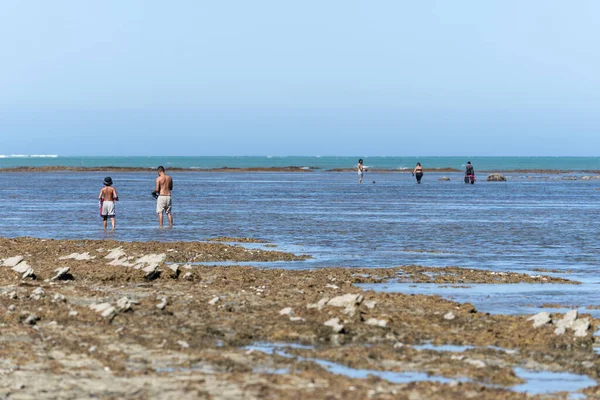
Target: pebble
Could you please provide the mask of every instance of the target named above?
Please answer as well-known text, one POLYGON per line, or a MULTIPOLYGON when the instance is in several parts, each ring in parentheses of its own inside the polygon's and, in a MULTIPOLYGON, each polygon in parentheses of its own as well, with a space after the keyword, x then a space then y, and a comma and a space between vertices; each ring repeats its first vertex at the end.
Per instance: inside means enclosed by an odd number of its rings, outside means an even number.
POLYGON ((11 305, 8 307, 8 311, 11 312, 15 311, 16 310, 16 306, 15 305, 11 305))
POLYGON ((34 271, 32 268, 28 268, 27 271, 26 271, 22 274, 21 279, 24 279, 29 278, 35 280, 36 278, 36 276, 34 271))
POLYGON ((187 272, 183 275, 183 279, 186 280, 191 281, 193 280, 193 276, 191 272, 187 272))
POLYGON ((164 310, 166 307, 168 303, 167 297, 163 297, 160 303, 156 305, 156 309, 157 308, 160 310, 164 310))
POLYGON ((220 301, 220 297, 216 296, 218 297, 215 297, 208 302, 210 305, 214 305, 218 303, 220 301))
POLYGON ((573 323, 571 327, 574 331, 574 336, 577 337, 583 337, 587 336, 589 327, 590 327, 590 323, 589 319, 585 318, 581 319, 579 319, 573 322, 573 323))
POLYGON ((69 317, 74 317, 78 315, 78 312, 74 310, 70 310, 68 314, 69 317))
POLYGON ((443 317, 444 319, 449 320, 454 320, 456 317, 454 313, 450 311, 451 312, 446 313, 443 317))
POLYGON ((180 347, 185 348, 189 348, 190 346, 186 341, 180 340, 181 341, 177 341, 177 345, 178 343, 180 347))
POLYGON ((294 313, 292 308, 290 307, 286 307, 279 311, 279 315, 283 315, 292 316, 294 313))

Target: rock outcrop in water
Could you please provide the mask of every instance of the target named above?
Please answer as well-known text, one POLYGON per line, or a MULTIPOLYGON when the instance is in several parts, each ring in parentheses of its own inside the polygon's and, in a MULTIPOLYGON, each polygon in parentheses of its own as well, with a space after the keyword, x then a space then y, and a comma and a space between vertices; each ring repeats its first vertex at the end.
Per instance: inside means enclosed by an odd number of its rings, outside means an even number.
POLYGON ((499 173, 491 173, 493 174, 489 174, 486 180, 492 182, 502 182, 506 181, 506 180, 505 176, 499 173))

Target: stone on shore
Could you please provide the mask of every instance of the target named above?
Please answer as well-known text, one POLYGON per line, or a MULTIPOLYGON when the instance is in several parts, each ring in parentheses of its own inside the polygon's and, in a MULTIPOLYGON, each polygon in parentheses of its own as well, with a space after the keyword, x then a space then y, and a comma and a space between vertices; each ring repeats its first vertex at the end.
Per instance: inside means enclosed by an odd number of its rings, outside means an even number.
POLYGON ((28 268, 27 271, 26 271, 22 274, 21 279, 26 279, 28 278, 34 280, 37 278, 33 269, 32 268, 28 268))
POLYGON ((306 305, 308 309, 312 309, 315 308, 319 310, 320 311, 323 309, 329 300, 329 299, 330 298, 326 297, 321 299, 316 303, 306 305))
POLYGON ((106 301, 105 303, 96 303, 89 306, 89 308, 95 311, 105 318, 109 317, 116 313, 116 308, 106 301))
POLYGON ((563 318, 555 322, 556 326, 554 333, 557 335, 563 335, 566 331, 567 328, 572 328, 573 324, 577 319, 578 314, 577 310, 572 310, 564 314, 563 318))
POLYGON ((590 323, 589 319, 585 318, 581 319, 579 319, 573 322, 571 328, 574 332, 574 336, 577 337, 583 337, 587 336, 590 325, 590 323))
POLYGON ((450 181, 450 178, 445 176, 442 177, 437 180, 442 181, 450 181))
POLYGON ((339 318, 332 318, 324 323, 325 326, 327 326, 331 327, 334 332, 337 333, 343 331, 344 327, 340 322, 339 318))
POLYGON ((529 321, 533 321, 533 328, 538 328, 547 324, 551 322, 551 320, 550 313, 546 312, 541 312, 533 316, 528 318, 527 320, 529 321))
POLYGON ((292 308, 290 307, 286 307, 279 311, 279 315, 292 316, 294 313, 292 308))
POLYGON ((43 297, 45 296, 45 292, 42 287, 37 287, 37 288, 33 290, 29 297, 34 300, 39 300, 43 297))
POLYGON ((84 261, 93 260, 97 257, 93 256, 90 256, 89 252, 85 252, 83 253, 73 253, 67 256, 63 256, 58 258, 59 261, 72 259, 73 260, 80 261, 84 261))
POLYGON ((64 268, 59 268, 55 270, 56 274, 50 280, 50 281, 54 281, 61 280, 61 281, 68 280, 73 280, 73 277, 71 273, 70 275, 70 267, 62 267, 64 268))
POLYGON ((215 297, 208 302, 211 305, 215 305, 220 301, 220 297, 216 296, 218 297, 215 297))
POLYGON ((387 326, 387 321, 383 320, 379 320, 375 318, 370 318, 364 323, 372 326, 385 327, 387 326))
POLYGON ((506 181, 506 180, 505 176, 499 173, 491 173, 493 174, 489 174, 487 178, 487 181, 494 182, 501 182, 506 181))
POLYGON ((163 297, 160 303, 157 304, 156 307, 157 308, 160 310, 164 310, 166 307, 168 303, 168 301, 167 297, 163 297))
POLYGON ((451 311, 447 313, 443 316, 444 319, 449 320, 454 320, 456 318, 454 313, 451 311))
POLYGON ((17 273, 22 275, 23 274, 29 269, 32 267, 26 263, 28 262, 24 261, 21 261, 16 265, 12 267, 12 270, 17 273))
POLYGON ((30 314, 28 317, 27 316, 23 322, 23 323, 27 325, 35 325, 40 319, 41 318, 34 314, 30 314))
POLYGON ((179 277, 180 273, 181 269, 180 271, 179 265, 175 264, 172 264, 168 267, 171 272, 171 278, 176 279, 179 277))
POLYGON ((23 256, 15 256, 13 257, 8 258, 4 260, 3 261, 2 266, 12 268, 18 265, 24 258, 23 256))
POLYGON ((327 303, 328 306, 338 307, 342 307, 346 308, 353 307, 362 303, 364 296, 360 294, 347 294, 335 297, 329 300, 327 303))

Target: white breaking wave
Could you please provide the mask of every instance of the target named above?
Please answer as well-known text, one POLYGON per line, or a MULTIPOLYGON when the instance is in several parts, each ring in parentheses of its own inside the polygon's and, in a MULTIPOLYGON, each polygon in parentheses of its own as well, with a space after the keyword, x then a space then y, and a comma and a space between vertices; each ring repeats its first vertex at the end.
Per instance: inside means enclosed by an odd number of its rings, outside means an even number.
POLYGON ((59 156, 57 155, 42 155, 36 154, 32 155, 12 154, 10 155, 0 155, 0 158, 56 158, 59 156))

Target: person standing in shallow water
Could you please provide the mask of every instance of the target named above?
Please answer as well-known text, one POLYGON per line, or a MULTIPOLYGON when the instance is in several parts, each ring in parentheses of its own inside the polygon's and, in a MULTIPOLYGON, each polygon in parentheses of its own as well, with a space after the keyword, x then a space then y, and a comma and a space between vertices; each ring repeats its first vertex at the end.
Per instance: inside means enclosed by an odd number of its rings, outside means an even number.
POLYGON ((110 218, 113 231, 116 227, 115 214, 115 201, 118 201, 118 195, 116 189, 112 185, 113 183, 111 177, 106 177, 104 180, 104 187, 100 191, 98 198, 100 202, 101 208, 101 215, 103 219, 103 227, 105 231, 107 228, 107 219, 110 218))
POLYGON ((171 192, 173 189, 173 181, 171 177, 166 174, 163 166, 158 166, 158 177, 156 180, 155 190, 151 193, 157 200, 157 206, 156 211, 158 215, 159 222, 159 226, 163 227, 163 214, 166 213, 169 223, 169 227, 173 226, 172 206, 171 197, 171 192))
POLYGON ((423 176, 423 169, 420 163, 421 162, 417 162, 412 174, 412 175, 416 177, 417 183, 420 184, 423 176))
POLYGON ((465 173, 465 177, 464 182, 474 184, 475 180, 475 174, 474 169, 470 161, 468 161, 466 167, 465 173))
POLYGON ((358 171, 358 175, 359 179, 358 182, 359 184, 362 183, 364 172, 366 170, 363 165, 363 159, 360 159, 359 158, 357 167, 358 171))

